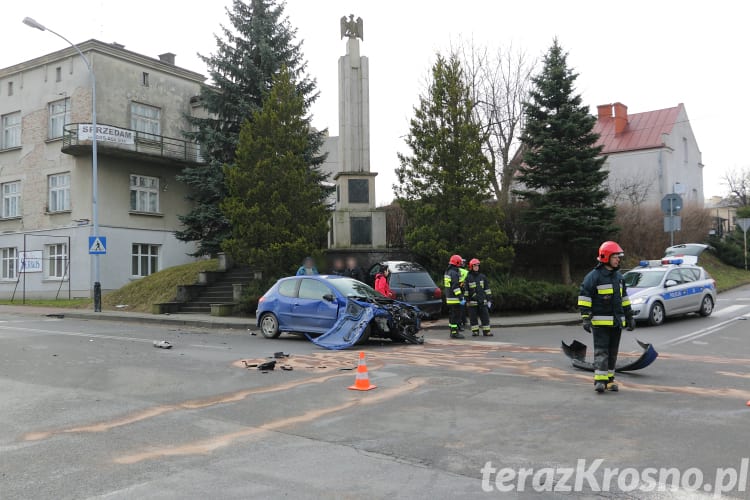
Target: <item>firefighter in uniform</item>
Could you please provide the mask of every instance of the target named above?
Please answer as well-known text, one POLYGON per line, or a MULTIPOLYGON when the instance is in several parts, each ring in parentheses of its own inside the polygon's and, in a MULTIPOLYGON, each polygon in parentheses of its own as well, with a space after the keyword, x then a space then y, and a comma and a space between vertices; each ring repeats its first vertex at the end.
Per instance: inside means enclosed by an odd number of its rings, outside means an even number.
POLYGON ((622 328, 626 327, 629 332, 635 328, 635 322, 623 277, 619 270, 620 264, 624 254, 622 248, 615 241, 606 241, 600 246, 597 258, 599 263, 584 279, 581 285, 578 300, 584 330, 593 334, 594 352, 594 379, 595 389, 599 394, 606 390, 616 392, 619 388, 615 381, 615 364, 617 359, 622 328))
POLYGON ((466 297, 468 296, 466 284, 466 281, 469 271, 467 268, 467 260, 462 258, 461 266, 459 267, 460 285, 464 295, 464 300, 461 301, 460 316, 458 324, 459 326, 459 331, 463 331, 465 328, 467 320, 467 308, 466 297))
POLYGON ((449 265, 444 274, 444 292, 449 313, 449 325, 451 338, 463 339, 464 337, 458 330, 460 318, 461 303, 466 301, 460 283, 461 279, 459 270, 462 263, 462 259, 460 255, 454 255, 450 257, 449 265))
POLYGON ((491 332, 489 312, 491 305, 492 294, 487 277, 479 271, 480 263, 479 259, 473 258, 469 263, 469 271, 466 279, 467 303, 472 336, 479 336, 479 331, 478 316, 481 321, 483 336, 494 336, 491 332))

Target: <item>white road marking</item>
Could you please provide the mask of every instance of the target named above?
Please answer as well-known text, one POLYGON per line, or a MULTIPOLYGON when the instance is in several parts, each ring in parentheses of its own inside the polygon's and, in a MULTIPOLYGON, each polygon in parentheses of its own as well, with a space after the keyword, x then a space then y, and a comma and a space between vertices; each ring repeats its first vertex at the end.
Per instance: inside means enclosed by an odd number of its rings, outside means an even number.
POLYGON ((749 306, 745 305, 730 305, 732 306, 725 307, 714 311, 713 316, 718 317, 722 317, 743 309, 745 309, 749 306))
POLYGON ((739 316, 719 323, 710 327, 705 328, 664 342, 665 345, 677 345, 692 341, 710 334, 715 333, 734 322, 744 318, 750 318, 750 313, 740 316, 739 316))
MULTIPOLYGON (((5 326, 0 326, 0 330, 22 331, 35 333, 46 334, 64 335, 69 336, 89 338, 89 340, 98 339, 125 341, 139 342, 152 344, 155 339, 149 339, 133 337, 117 336, 77 332, 68 332, 56 330, 56 331, 33 328, 25 328, 5 326)), ((189 347, 204 348, 227 350, 231 350, 231 347, 221 346, 190 344, 189 347)))

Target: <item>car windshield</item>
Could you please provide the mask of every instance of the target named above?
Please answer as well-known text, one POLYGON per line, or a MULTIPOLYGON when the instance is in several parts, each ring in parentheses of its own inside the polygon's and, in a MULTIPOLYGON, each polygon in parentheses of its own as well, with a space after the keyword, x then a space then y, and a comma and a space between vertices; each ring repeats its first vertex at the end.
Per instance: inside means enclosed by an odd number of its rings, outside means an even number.
POLYGON ((351 298, 376 299, 382 299, 385 297, 369 286, 357 280, 349 278, 342 278, 338 279, 332 279, 328 282, 332 286, 344 296, 351 298))
POLYGON ((629 287, 636 288, 646 288, 660 285, 666 271, 664 270, 657 270, 653 271, 630 271, 624 275, 625 284, 629 287))
POLYGON ((402 286, 407 287, 435 287, 433 280, 427 272, 400 272, 398 273, 393 273, 390 280, 390 285, 393 287, 398 287, 402 286))

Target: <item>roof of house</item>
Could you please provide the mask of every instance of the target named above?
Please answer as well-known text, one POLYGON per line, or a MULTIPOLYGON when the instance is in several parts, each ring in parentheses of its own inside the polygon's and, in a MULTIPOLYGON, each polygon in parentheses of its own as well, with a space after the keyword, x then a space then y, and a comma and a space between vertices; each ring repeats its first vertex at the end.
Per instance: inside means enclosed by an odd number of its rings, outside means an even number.
POLYGON ((604 154, 663 147, 664 145, 662 134, 670 134, 683 106, 682 102, 675 107, 627 115, 627 124, 625 130, 619 134, 615 134, 615 117, 604 117, 598 118, 593 131, 601 136, 595 145, 602 145, 604 154))

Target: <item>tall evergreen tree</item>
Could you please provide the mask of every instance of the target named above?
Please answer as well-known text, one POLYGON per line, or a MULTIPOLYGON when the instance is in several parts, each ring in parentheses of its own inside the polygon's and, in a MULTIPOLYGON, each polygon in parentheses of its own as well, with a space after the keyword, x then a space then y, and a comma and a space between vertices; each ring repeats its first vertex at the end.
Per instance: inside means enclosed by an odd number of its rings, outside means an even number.
POLYGON ((458 253, 468 258, 477 257, 487 264, 487 268, 498 272, 510 265, 513 252, 501 227, 502 213, 496 204, 487 203, 491 198, 491 180, 488 173, 487 159, 482 150, 482 135, 479 124, 474 119, 473 106, 459 60, 454 55, 447 59, 439 55, 431 73, 431 81, 425 95, 420 96, 406 141, 411 150, 411 155, 399 154, 400 166, 396 171, 399 183, 394 189, 407 215, 406 244, 419 260, 434 270, 446 267, 450 254, 458 253))
POLYGON ((608 172, 602 169, 606 158, 601 155, 601 147, 594 146, 599 136, 592 131, 596 120, 582 103, 581 96, 575 93, 574 83, 578 75, 567 66, 567 55, 556 39, 544 58, 542 72, 532 79, 533 87, 525 109, 526 123, 522 138, 525 148, 524 163, 521 167, 518 182, 522 188, 514 191, 529 202, 529 208, 523 212, 524 221, 533 226, 540 241, 548 246, 550 258, 559 257, 562 282, 571 284, 570 259, 573 252, 584 249, 588 252, 614 231, 613 225, 615 209, 605 203, 608 193, 604 185, 608 172))
POLYGON ((241 128, 235 163, 224 168, 228 195, 221 204, 221 208, 232 229, 231 236, 222 242, 222 248, 241 262, 263 270, 265 278, 271 280, 290 273, 303 258, 324 245, 327 236, 329 213, 328 198, 333 191, 322 183, 326 178, 319 167, 308 163, 310 120, 307 114, 309 105, 296 86, 292 75, 286 68, 282 68, 261 108, 241 128))
MULTIPOLYGON (((179 178, 191 188, 192 211, 179 217, 185 228, 175 234, 182 241, 198 241, 197 255, 214 254, 220 250, 222 241, 230 234, 231 226, 218 207, 227 193, 223 172, 224 165, 233 163, 240 130, 244 121, 251 120, 254 112, 258 110, 275 77, 284 65, 288 68, 295 80, 299 93, 309 105, 317 98, 314 81, 306 76, 306 65, 301 50, 301 44, 295 41, 296 31, 284 15, 284 4, 273 0, 234 0, 231 9, 226 8, 231 27, 222 27, 223 37, 216 36, 217 51, 209 56, 200 56, 207 65, 212 84, 202 87, 200 98, 208 117, 188 117, 193 129, 185 134, 200 144, 206 164, 186 167, 179 178)), ((307 158, 308 165, 320 165, 325 159, 317 153, 323 142, 323 133, 311 130, 307 158)))

